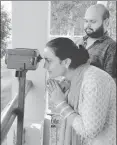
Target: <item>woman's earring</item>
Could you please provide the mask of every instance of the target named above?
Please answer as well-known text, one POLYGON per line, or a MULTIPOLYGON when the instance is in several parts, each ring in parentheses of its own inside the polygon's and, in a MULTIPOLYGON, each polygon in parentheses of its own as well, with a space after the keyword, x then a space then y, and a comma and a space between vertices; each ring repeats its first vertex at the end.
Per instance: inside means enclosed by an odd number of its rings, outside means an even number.
POLYGON ((68 69, 68 65, 64 66, 67 68, 65 69, 68 69))

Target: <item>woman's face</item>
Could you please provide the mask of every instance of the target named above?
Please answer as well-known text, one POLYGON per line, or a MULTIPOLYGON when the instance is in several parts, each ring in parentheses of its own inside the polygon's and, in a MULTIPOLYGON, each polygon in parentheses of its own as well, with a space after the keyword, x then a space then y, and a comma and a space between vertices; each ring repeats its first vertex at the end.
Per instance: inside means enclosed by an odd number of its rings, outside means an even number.
POLYGON ((66 69, 65 65, 64 65, 63 61, 60 60, 59 57, 57 57, 52 49, 48 47, 47 46, 44 50, 44 54, 43 55, 45 60, 44 67, 48 72, 49 73, 49 77, 52 78, 59 77, 60 76, 64 76, 66 69))

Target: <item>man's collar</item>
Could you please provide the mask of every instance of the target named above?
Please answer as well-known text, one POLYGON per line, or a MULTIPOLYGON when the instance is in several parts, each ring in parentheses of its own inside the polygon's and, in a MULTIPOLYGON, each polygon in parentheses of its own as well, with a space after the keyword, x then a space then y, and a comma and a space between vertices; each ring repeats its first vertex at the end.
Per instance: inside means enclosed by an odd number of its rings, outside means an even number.
MULTIPOLYGON (((103 36, 97 39, 96 41, 102 42, 103 41, 108 37, 108 32, 106 31, 103 36)), ((84 42, 86 42, 89 37, 90 36, 86 35, 83 37, 84 42)))

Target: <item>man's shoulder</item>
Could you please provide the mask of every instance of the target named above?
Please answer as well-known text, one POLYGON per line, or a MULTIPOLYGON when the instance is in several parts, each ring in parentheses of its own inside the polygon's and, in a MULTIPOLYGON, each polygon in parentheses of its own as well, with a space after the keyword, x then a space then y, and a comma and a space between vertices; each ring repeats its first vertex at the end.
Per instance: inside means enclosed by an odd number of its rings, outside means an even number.
POLYGON ((106 52, 106 50, 115 52, 117 43, 115 43, 117 42, 110 37, 111 36, 106 36, 104 39, 100 40, 99 40, 98 44, 99 42, 99 47, 102 48, 103 52, 105 50, 106 52))
POLYGON ((117 42, 116 44, 116 41, 109 36, 107 36, 106 40, 105 38, 105 43, 106 41, 108 45, 112 46, 116 46, 117 42))

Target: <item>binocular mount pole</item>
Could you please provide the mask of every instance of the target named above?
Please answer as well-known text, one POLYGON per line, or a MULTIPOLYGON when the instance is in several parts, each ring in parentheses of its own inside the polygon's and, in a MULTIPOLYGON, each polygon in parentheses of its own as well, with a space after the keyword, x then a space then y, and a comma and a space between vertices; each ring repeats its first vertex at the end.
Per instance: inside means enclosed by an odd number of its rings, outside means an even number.
POLYGON ((26 77, 26 72, 28 72, 24 69, 22 70, 20 70, 16 71, 16 72, 15 76, 18 77, 19 84, 18 101, 18 107, 16 111, 17 115, 17 138, 16 143, 17 141, 16 145, 22 145, 23 141, 23 131, 24 117, 24 111, 25 97, 25 91, 26 77))

